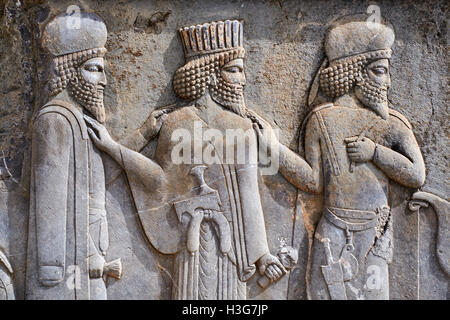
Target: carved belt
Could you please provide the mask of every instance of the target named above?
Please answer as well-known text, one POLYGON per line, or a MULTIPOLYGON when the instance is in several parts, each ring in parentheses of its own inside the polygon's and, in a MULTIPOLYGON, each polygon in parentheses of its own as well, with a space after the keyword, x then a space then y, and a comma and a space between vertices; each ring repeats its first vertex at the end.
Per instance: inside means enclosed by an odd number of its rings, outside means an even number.
POLYGON ((325 209, 324 215, 330 223, 342 229, 352 231, 361 231, 377 227, 377 217, 374 211, 370 211, 354 210, 329 207, 325 209), (354 220, 366 220, 362 222, 345 221, 349 219, 354 220))

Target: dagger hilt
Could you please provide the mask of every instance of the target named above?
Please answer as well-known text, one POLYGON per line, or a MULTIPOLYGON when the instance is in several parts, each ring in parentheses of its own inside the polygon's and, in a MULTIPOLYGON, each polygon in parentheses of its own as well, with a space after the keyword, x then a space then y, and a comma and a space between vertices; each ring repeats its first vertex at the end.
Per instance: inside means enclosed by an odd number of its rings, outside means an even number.
POLYGON ((194 179, 197 184, 197 188, 199 189, 199 195, 202 195, 214 192, 215 190, 208 186, 205 181, 204 176, 204 172, 207 167, 206 165, 200 165, 195 167, 194 167, 190 170, 190 174, 194 176, 194 179))

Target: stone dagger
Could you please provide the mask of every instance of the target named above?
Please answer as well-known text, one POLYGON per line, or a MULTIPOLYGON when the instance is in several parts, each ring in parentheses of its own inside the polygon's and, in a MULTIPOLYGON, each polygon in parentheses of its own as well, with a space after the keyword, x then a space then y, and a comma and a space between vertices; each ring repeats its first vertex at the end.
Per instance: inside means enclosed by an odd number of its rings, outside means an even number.
POLYGON ((217 225, 219 232, 219 243, 221 252, 226 255, 231 249, 231 234, 229 224, 225 217, 220 211, 220 200, 218 192, 207 185, 204 179, 204 170, 208 167, 204 165, 200 165, 191 169, 190 173, 192 174, 197 185, 193 190, 198 190, 198 195, 189 199, 178 201, 173 203, 177 216, 180 222, 183 214, 188 214, 191 218, 189 222, 187 233, 187 250, 193 254, 199 250, 199 242, 200 226, 203 220, 212 221, 217 225))

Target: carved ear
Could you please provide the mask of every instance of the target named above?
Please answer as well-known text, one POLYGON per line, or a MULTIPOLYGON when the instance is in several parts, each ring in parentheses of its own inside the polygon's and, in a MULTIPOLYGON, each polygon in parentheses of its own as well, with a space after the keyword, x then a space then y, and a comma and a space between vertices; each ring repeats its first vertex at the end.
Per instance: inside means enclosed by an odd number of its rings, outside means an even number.
POLYGON ((328 66, 328 60, 329 59, 325 58, 315 76, 313 82, 311 86, 310 92, 308 98, 308 106, 311 106, 315 99, 317 95, 319 88, 319 82, 321 71, 328 66))
POLYGON ((217 77, 215 72, 213 72, 210 76, 209 78, 208 85, 215 86, 217 85, 217 77))
POLYGON ((72 81, 76 84, 78 84, 79 80, 79 79, 76 73, 72 73, 71 76, 71 81, 72 81))

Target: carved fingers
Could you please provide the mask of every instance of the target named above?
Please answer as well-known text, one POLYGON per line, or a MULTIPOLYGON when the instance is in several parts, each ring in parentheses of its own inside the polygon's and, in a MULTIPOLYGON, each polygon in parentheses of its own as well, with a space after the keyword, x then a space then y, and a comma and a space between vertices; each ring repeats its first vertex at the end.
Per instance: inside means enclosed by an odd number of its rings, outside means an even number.
POLYGON ((277 265, 273 264, 268 267, 265 272, 266 276, 273 281, 278 279, 284 274, 280 268, 277 265))
POLYGON ((261 128, 257 125, 259 124, 253 123, 253 125, 252 125, 258 138, 259 143, 262 144, 266 145, 267 143, 266 137, 263 134, 261 128))
POLYGON ((343 139, 347 144, 347 152, 349 157, 351 161, 358 162, 366 162, 372 160, 375 154, 376 144, 368 138, 365 137, 360 139, 359 137, 351 137, 343 139))
POLYGON ((92 118, 86 115, 84 115, 84 118, 86 122, 88 125, 87 130, 89 134, 89 135, 93 141, 97 146, 101 144, 99 130, 101 125, 95 120, 92 118))
POLYGON ((107 130, 104 126, 94 119, 84 114, 84 118, 88 126, 87 130, 88 130, 89 135, 96 146, 100 149, 111 154, 116 148, 117 143, 112 139, 107 130))
POLYGON ((273 281, 278 279, 282 276, 287 272, 285 268, 281 263, 278 258, 273 255, 269 253, 268 253, 259 259, 258 264, 259 270, 261 274, 265 274, 269 279, 273 281))
POLYGON ((101 124, 99 122, 92 118, 87 115, 84 115, 84 118, 88 126, 88 132, 90 133, 91 137, 93 136, 97 139, 94 140, 98 141, 102 139, 101 138, 104 130, 105 132, 106 130, 106 128, 101 124), (93 135, 91 135, 92 132, 93 135))
POLYGON ((144 124, 141 128, 141 132, 148 141, 158 134, 169 113, 175 110, 175 105, 170 105, 165 107, 152 111, 150 115, 144 124))
POLYGON ((248 118, 253 122, 257 124, 262 128, 265 126, 269 125, 263 118, 254 111, 249 109, 247 111, 248 118))
POLYGON ((265 120, 253 111, 248 110, 248 117, 252 120, 253 124, 253 128, 258 138, 259 143, 266 148, 276 144, 278 140, 271 125, 265 120))
POLYGON ((96 129, 99 130, 104 126, 98 122, 98 121, 91 117, 87 115, 84 115, 84 118, 88 125, 91 126, 96 129))

